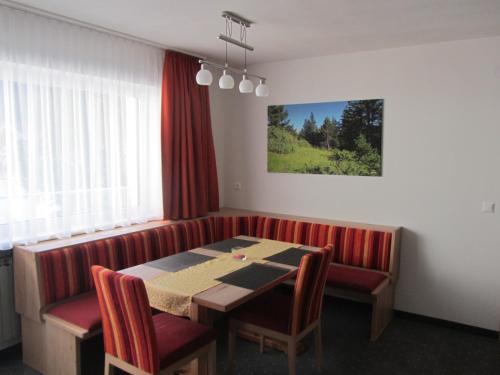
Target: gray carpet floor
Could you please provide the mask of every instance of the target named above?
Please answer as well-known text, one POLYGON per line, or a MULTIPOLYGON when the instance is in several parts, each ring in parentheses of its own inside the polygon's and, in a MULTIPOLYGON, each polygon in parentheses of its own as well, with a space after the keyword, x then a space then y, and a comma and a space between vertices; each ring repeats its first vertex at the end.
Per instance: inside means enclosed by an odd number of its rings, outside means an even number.
MULTIPOLYGON (((343 300, 327 298, 324 305, 323 316, 323 334, 325 367, 322 373, 315 369, 313 340, 311 336, 305 340, 306 350, 298 359, 297 374, 374 375, 389 375, 393 374, 410 375, 434 374, 439 375, 500 375, 500 341, 495 337, 482 335, 465 329, 440 325, 435 323, 418 320, 402 315, 397 315, 379 340, 373 343, 368 340, 370 321, 370 310, 369 306, 343 300)), ((285 354, 268 348, 262 356, 256 344, 239 339, 237 343, 236 374, 257 374, 261 375, 287 374, 287 362, 285 354)), ((20 346, 0 352, 0 375, 34 375, 38 373, 23 365, 20 346)), ((102 374, 102 343, 97 339, 86 343, 83 348, 82 359, 84 365, 83 374, 102 374)), ((226 369, 227 343, 227 321, 219 320, 216 326, 219 332, 217 360, 218 374, 224 374, 226 369)))

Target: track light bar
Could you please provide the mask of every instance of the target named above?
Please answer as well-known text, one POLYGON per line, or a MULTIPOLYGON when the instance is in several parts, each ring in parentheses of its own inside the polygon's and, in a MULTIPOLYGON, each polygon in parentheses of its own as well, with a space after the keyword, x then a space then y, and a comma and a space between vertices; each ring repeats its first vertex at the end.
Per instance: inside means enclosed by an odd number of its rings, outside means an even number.
POLYGON ((222 17, 234 22, 235 22, 248 28, 254 23, 254 22, 247 19, 233 12, 227 11, 223 11, 222 13, 222 17))
POLYGON ((231 71, 238 74, 256 78, 257 78, 264 81, 267 79, 264 77, 260 76, 246 72, 243 70, 220 64, 206 60, 200 58, 199 62, 200 64, 204 64, 210 66, 223 70, 231 71))
POLYGON ((254 47, 244 43, 232 38, 225 35, 224 34, 220 34, 217 38, 224 41, 235 45, 248 50, 250 51, 254 51, 254 47))
POLYGON ((226 90, 234 89, 234 79, 230 73, 235 73, 242 76, 241 80, 238 87, 240 93, 245 94, 251 94, 254 90, 254 84, 249 77, 253 77, 259 79, 259 83, 255 89, 255 95, 258 97, 268 97, 270 93, 269 88, 266 83, 266 78, 253 74, 247 72, 247 50, 251 51, 255 48, 247 44, 247 30, 253 22, 246 19, 232 12, 224 11, 221 16, 225 19, 225 34, 219 34, 218 39, 225 42, 225 59, 224 64, 218 63, 200 58, 201 69, 196 73, 196 81, 198 85, 205 86, 210 86, 213 80, 213 76, 211 72, 204 67, 209 66, 222 70, 222 74, 218 81, 219 88, 226 90), (244 50, 244 69, 230 67, 228 63, 228 43, 232 44, 244 50), (233 23, 238 24, 240 33, 238 40, 232 38, 233 23))

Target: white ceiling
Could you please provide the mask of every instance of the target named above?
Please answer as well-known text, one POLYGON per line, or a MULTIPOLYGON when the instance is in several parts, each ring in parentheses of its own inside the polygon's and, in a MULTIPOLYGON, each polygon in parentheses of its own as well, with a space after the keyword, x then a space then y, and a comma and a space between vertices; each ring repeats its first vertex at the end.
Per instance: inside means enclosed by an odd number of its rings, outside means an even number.
MULTIPOLYGON (((221 11, 228 10, 238 13, 256 22, 248 31, 247 42, 255 47, 255 51, 249 54, 249 63, 254 63, 404 46, 454 40, 500 35, 500 0, 247 0, 40 0, 17 0, 20 3, 143 38, 176 48, 219 59, 223 58, 223 43, 215 38, 218 34, 224 32, 224 21, 220 16, 221 11)), ((241 49, 232 47, 229 55, 241 63, 241 49)))

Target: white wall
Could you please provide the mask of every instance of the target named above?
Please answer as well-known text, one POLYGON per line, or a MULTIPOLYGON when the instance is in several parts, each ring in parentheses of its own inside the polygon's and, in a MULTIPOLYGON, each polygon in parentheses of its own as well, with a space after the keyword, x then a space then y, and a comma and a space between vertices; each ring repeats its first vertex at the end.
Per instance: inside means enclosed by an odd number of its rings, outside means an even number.
POLYGON ((217 148, 223 148, 224 164, 224 200, 227 207, 261 210, 291 214, 403 226, 401 274, 397 289, 396 308, 402 310, 495 330, 500 328, 500 214, 481 214, 480 209, 482 200, 500 202, 500 37, 271 63, 253 66, 251 70, 268 77, 272 95, 265 100, 235 92, 218 94, 217 109, 214 113, 225 129, 215 132, 224 136, 223 146, 218 139, 217 148), (384 121, 383 177, 330 176, 268 173, 266 165, 266 143, 267 105, 300 103, 370 98, 385 98, 384 121), (242 182, 242 191, 235 191, 232 186, 235 181, 242 182))

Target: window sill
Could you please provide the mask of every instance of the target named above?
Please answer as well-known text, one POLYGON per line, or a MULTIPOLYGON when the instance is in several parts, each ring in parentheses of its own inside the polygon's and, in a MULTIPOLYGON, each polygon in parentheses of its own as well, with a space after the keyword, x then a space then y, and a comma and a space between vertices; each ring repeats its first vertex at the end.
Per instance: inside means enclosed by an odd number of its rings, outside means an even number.
MULTIPOLYGON (((136 232, 156 228, 175 222, 171 220, 156 220, 141 224, 135 224, 130 226, 115 228, 114 229, 98 231, 91 233, 75 235, 66 239, 56 239, 44 241, 31 245, 16 245, 13 249, 36 253, 48 251, 69 246, 77 245, 83 243, 90 242, 136 232)), ((0 251, 0 256, 1 258, 2 251, 0 251)))

